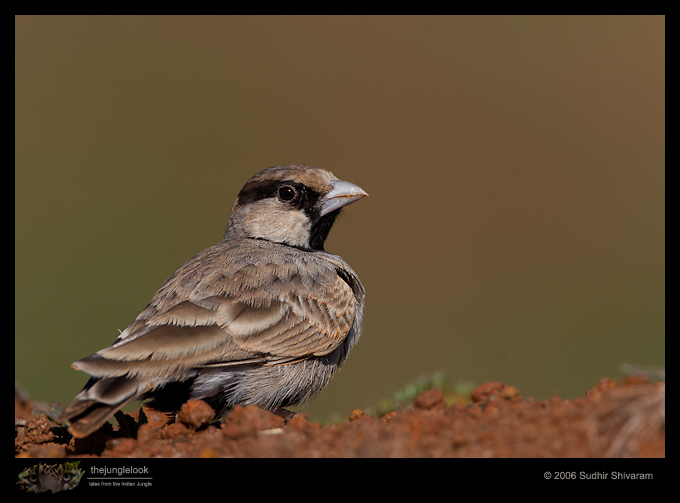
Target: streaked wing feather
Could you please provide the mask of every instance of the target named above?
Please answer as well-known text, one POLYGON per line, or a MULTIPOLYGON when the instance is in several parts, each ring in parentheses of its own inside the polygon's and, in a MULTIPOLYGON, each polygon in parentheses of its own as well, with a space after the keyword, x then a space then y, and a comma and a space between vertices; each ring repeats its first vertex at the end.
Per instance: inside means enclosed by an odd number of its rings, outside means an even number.
POLYGON ((336 264, 308 253, 267 243, 256 243, 246 251, 222 243, 206 250, 188 262, 162 286, 144 311, 121 335, 114 345, 78 362, 74 366, 95 376, 145 375, 158 376, 178 370, 208 366, 225 366, 267 361, 275 363, 330 353, 342 343, 353 324, 356 310, 356 299, 352 289, 336 270, 345 264, 338 258, 336 264), (197 264, 212 260, 211 272, 201 276, 196 273, 197 264))

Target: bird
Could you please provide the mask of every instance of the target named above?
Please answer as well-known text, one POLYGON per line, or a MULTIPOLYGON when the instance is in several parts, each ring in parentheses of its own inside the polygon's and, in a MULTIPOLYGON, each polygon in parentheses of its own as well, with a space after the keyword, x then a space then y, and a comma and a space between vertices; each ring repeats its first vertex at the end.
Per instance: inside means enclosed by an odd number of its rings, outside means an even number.
POLYGON ((285 417, 294 414, 285 408, 315 398, 344 361, 361 335, 365 297, 365 290, 356 272, 340 257, 324 250, 324 243, 342 208, 368 195, 360 186, 338 179, 332 172, 316 167, 290 164, 269 167, 251 177, 237 195, 222 241, 207 248, 188 260, 160 287, 144 310, 123 330, 112 345, 71 364, 91 377, 60 416, 74 437, 83 439, 99 429, 120 409, 133 400, 145 401, 150 407, 171 414, 189 399, 203 399, 221 416, 236 405, 256 405, 285 417))

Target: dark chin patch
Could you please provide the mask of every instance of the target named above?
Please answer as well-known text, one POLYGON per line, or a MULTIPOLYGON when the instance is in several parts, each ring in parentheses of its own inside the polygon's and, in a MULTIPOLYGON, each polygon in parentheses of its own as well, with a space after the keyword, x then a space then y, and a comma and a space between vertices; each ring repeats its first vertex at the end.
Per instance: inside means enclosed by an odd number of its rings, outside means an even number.
POLYGON ((336 219, 342 210, 340 208, 329 213, 318 219, 311 229, 311 233, 309 243, 311 249, 316 250, 324 251, 324 243, 336 219))

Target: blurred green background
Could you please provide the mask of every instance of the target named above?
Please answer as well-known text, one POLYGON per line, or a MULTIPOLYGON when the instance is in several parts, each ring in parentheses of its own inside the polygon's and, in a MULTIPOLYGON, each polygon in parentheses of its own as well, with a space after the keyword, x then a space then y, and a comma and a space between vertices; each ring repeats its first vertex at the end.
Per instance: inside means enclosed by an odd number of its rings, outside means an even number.
POLYGON ((37 400, 69 402, 87 378, 69 367, 70 363, 110 344, 146 305, 158 287, 189 257, 221 239, 236 194, 251 174, 275 164, 298 163, 319 166, 363 187, 371 196, 349 207, 335 225, 325 248, 344 257, 359 274, 368 292, 363 336, 344 367, 318 399, 303 410, 319 420, 372 405, 418 377, 444 370, 453 382, 503 381, 536 398, 582 396, 601 377, 620 377, 619 363, 665 366, 665 19, 659 16, 589 17, 500 16, 480 17, 396 16, 383 17, 19 16, 15 18, 15 377, 37 400))

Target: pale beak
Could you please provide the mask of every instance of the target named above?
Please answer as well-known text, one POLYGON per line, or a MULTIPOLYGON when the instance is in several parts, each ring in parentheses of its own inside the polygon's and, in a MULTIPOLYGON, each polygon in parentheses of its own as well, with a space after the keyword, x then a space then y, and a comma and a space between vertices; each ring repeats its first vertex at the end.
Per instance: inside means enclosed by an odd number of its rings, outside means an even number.
POLYGON ((339 209, 360 199, 369 195, 359 186, 349 182, 340 180, 333 180, 331 183, 332 187, 330 191, 320 200, 321 204, 320 209, 320 216, 323 216, 335 210, 339 209))

